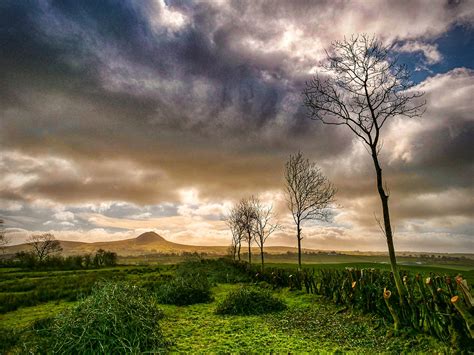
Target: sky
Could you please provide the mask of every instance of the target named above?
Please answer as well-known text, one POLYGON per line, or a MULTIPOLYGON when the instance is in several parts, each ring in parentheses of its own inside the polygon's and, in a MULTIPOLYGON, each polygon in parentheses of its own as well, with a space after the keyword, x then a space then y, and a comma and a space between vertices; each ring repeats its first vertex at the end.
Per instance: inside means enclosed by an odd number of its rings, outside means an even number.
POLYGON ((299 150, 316 163, 337 188, 337 205, 331 222, 307 222, 303 227, 303 247, 330 250, 386 250, 386 244, 375 218, 382 216, 372 161, 364 146, 346 127, 327 126, 309 119, 301 95, 306 83, 318 70, 332 41, 363 32, 393 45, 395 53, 413 72, 413 80, 426 99, 426 111, 421 118, 395 118, 384 126, 381 161, 388 188, 397 250, 445 252, 474 252, 474 146, 474 1, 221 1, 115 1, 101 0, 27 1, 5 0, 0 3, 0 211, 13 245, 24 241, 29 235, 49 231, 61 240, 104 241, 132 238, 151 229, 169 240, 180 243, 201 245, 230 245, 231 236, 223 220, 231 204, 254 193, 271 205, 282 228, 267 241, 268 245, 296 245, 295 228, 285 203, 283 172, 286 159, 299 150))

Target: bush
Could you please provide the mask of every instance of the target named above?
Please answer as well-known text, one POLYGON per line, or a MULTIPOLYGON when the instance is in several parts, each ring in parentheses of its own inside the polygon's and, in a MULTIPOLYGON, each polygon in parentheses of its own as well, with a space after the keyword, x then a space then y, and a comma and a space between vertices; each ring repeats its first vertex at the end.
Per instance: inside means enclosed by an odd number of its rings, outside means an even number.
POLYGON ((80 302, 78 306, 56 317, 48 331, 43 332, 49 335, 46 343, 47 353, 74 353, 78 354, 93 353, 138 353, 163 349, 166 345, 159 327, 159 321, 164 314, 157 307, 150 295, 137 287, 124 282, 116 283, 108 282, 99 285, 93 291, 91 296, 80 302))
POLYGON ((229 293, 225 299, 219 304, 216 310, 216 314, 245 315, 256 315, 284 310, 286 306, 281 300, 273 296, 273 294, 268 290, 249 287, 240 287, 240 288, 229 293))
POLYGON ((169 281, 160 285, 157 291, 157 298, 160 303, 178 305, 178 306, 209 302, 213 300, 210 288, 211 286, 206 276, 200 273, 196 273, 176 277, 169 281))
POLYGON ((238 268, 232 261, 220 258, 222 259, 202 259, 198 261, 189 261, 183 262, 177 265, 177 272, 180 274, 196 273, 197 269, 200 273, 204 273, 211 282, 218 283, 244 283, 252 281, 247 272, 238 268))

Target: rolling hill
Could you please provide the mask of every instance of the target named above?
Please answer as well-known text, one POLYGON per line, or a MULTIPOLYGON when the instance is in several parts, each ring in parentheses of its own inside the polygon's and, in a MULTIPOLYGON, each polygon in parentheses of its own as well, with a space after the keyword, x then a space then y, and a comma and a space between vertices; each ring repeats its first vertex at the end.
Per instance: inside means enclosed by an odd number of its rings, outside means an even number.
MULTIPOLYGON (((150 254, 176 254, 191 253, 195 252, 200 253, 207 253, 208 255, 221 256, 228 254, 228 246, 206 246, 188 245, 171 242, 154 232, 146 232, 134 238, 124 240, 105 242, 96 242, 92 243, 72 241, 60 241, 61 245, 63 249, 62 254, 66 256, 93 253, 100 249, 116 252, 119 256, 128 257, 132 257, 150 254)), ((281 246, 269 246, 265 248, 265 252, 269 254, 285 254, 288 252, 297 253, 297 247, 281 246)), ((345 251, 341 253, 346 255, 376 257, 387 257, 387 252, 373 252, 345 251)), ((21 244, 6 247, 5 256, 12 255, 20 251, 28 251, 32 248, 27 244, 21 244)), ((397 253, 399 257, 420 257, 424 255, 432 256, 433 253, 400 251, 397 253)), ((470 260, 474 260, 474 254, 448 254, 434 253, 438 257, 442 255, 453 257, 462 257, 470 260)), ((313 249, 303 248, 303 253, 314 253, 321 252, 328 255, 334 255, 335 251, 320 251, 313 249)), ((259 248, 253 247, 251 252, 255 255, 260 253, 259 248)), ((242 245, 242 253, 246 253, 248 249, 245 245, 242 245)))
MULTIPOLYGON (((62 255, 73 255, 93 253, 100 249, 113 251, 122 256, 132 256, 148 254, 165 254, 174 253, 181 254, 187 252, 191 252, 205 253, 215 255, 223 255, 227 254, 228 246, 202 246, 179 244, 168 241, 161 236, 154 232, 146 232, 135 238, 123 240, 106 242, 96 242, 92 243, 69 241, 60 241, 63 250, 62 255)), ((296 248, 281 246, 275 246, 273 247, 266 247, 265 251, 269 253, 280 254, 289 251, 295 252, 296 248)), ((6 248, 6 254, 13 254, 17 252, 31 250, 28 244, 13 245, 6 248)), ((257 248, 252 248, 253 252, 258 253, 257 248)), ((247 249, 243 247, 241 252, 245 252, 247 249)))

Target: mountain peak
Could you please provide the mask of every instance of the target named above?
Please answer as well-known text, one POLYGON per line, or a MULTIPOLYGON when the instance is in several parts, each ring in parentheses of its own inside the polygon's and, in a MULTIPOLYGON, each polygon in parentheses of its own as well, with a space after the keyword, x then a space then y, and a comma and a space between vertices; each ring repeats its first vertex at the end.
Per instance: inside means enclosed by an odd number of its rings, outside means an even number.
POLYGON ((154 232, 145 232, 137 237, 135 240, 137 244, 147 244, 155 242, 163 241, 167 241, 165 239, 156 233, 154 232))

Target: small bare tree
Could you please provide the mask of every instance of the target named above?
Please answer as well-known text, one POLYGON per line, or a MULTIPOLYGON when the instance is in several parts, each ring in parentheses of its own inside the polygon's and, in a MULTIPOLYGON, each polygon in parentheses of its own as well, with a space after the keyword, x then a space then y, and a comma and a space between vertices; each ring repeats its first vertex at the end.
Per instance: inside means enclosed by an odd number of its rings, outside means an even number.
POLYGON ((40 263, 46 258, 50 255, 54 253, 61 252, 62 248, 59 241, 55 239, 54 235, 50 233, 43 233, 45 234, 33 235, 27 240, 28 244, 32 247, 34 253, 37 257, 40 263))
POLYGON ((269 236, 279 228, 279 225, 276 223, 272 223, 273 215, 273 206, 265 206, 258 197, 253 197, 251 200, 255 215, 255 222, 254 226, 255 230, 254 237, 256 242, 260 249, 261 261, 261 270, 264 271, 264 245, 269 236))
POLYGON ((298 254, 298 265, 300 270, 302 253, 301 248, 301 242, 303 238, 301 234, 303 221, 315 219, 320 220, 328 220, 329 214, 329 207, 334 201, 334 197, 337 191, 334 187, 315 164, 304 158, 301 152, 291 155, 286 164, 285 175, 287 203, 288 207, 292 214, 297 230, 298 254))
POLYGON ((309 109, 310 117, 330 125, 345 125, 366 145, 374 163, 377 183, 377 190, 381 200, 384 224, 384 231, 387 243, 392 271, 395 278, 397 290, 400 295, 404 294, 403 286, 398 272, 389 211, 387 187, 384 185, 379 157, 381 146, 381 129, 388 120, 396 116, 403 117, 413 117, 420 116, 423 112, 425 103, 418 100, 423 94, 412 90, 413 84, 410 80, 410 73, 404 65, 398 64, 396 57, 392 55, 391 47, 383 44, 374 37, 362 35, 334 42, 324 65, 328 73, 324 78, 317 76, 307 83, 304 93, 304 104, 309 109))
POLYGON ((241 215, 239 205, 234 205, 231 209, 229 213, 226 217, 226 222, 230 229, 232 234, 232 239, 231 250, 234 261, 237 258, 240 262, 241 258, 241 250, 242 240, 244 240, 245 235, 244 224, 241 219, 241 215))
POLYGON ((4 254, 6 246, 9 244, 10 240, 6 234, 5 232, 4 225, 4 220, 2 219, 0 219, 0 248, 4 254))
POLYGON ((248 244, 248 261, 250 265, 252 262, 252 256, 251 245, 254 238, 255 227, 256 219, 256 213, 254 207, 253 200, 255 199, 252 195, 251 197, 242 199, 239 203, 238 206, 240 226, 244 233, 244 239, 248 244))

